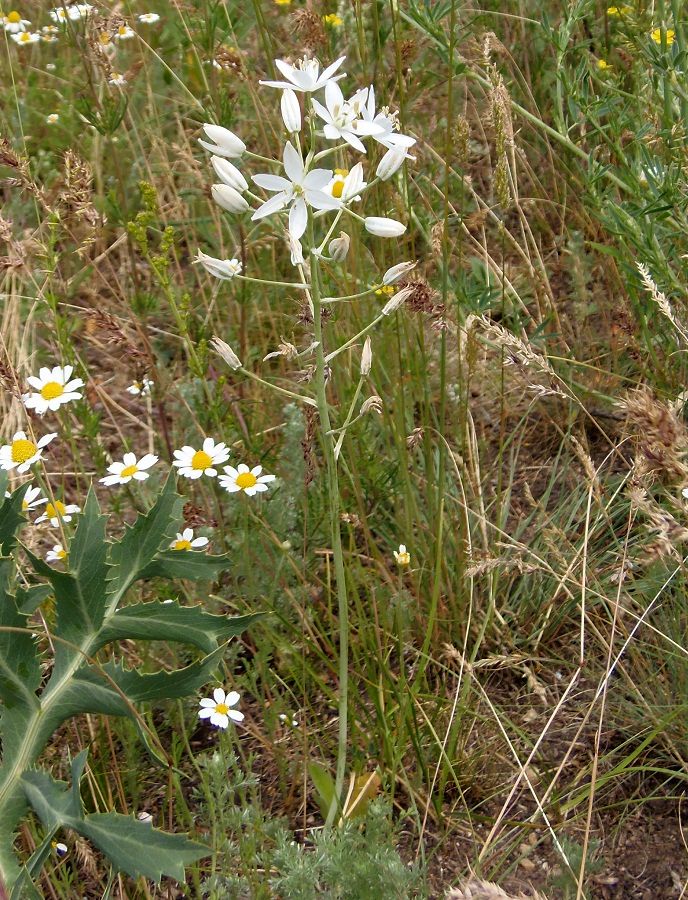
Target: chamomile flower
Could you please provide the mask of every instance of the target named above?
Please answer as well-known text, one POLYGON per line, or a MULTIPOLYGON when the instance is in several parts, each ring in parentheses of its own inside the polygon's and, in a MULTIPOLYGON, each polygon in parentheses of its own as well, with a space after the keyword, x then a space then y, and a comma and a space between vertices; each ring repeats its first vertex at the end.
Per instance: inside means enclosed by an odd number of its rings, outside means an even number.
POLYGON ((310 93, 320 90, 330 83, 345 77, 345 73, 334 74, 340 67, 346 57, 342 56, 321 72, 319 62, 314 59, 300 59, 294 67, 282 60, 275 60, 275 64, 281 73, 287 81, 260 81, 261 85, 310 93))
POLYGON ((411 558, 410 554, 407 550, 406 545, 400 543, 398 551, 393 551, 395 560, 399 567, 406 567, 410 565, 411 558))
MULTIPOLYGON (((659 28, 655 28, 651 33, 651 38, 656 44, 661 45, 662 43, 662 30, 659 28)), ((665 33, 666 35, 666 45, 671 46, 675 40, 675 29, 666 29, 665 33)))
POLYGON ((15 10, 11 10, 7 15, 1 17, 0 20, 5 31, 12 34, 20 32, 26 31, 27 27, 31 24, 30 20, 24 20, 19 12, 15 10))
POLYGON ((81 508, 75 504, 66 505, 58 500, 48 503, 43 514, 34 521, 36 525, 49 521, 52 527, 59 527, 60 521, 67 522, 71 522, 73 515, 81 512, 81 508))
POLYGON ((216 688, 213 693, 213 699, 205 698, 200 700, 201 709, 198 714, 201 719, 209 719, 210 724, 225 730, 229 725, 229 719, 240 723, 244 718, 244 714, 237 710, 230 708, 237 705, 240 699, 240 694, 234 690, 227 693, 221 688, 216 688))
POLYGON ((134 38, 136 34, 132 28, 127 24, 125 24, 120 26, 114 34, 114 38, 117 40, 126 40, 134 38))
POLYGON ((46 118, 46 123, 49 124, 56 124, 59 120, 59 115, 56 113, 51 113, 53 114, 49 114, 46 118))
POLYGON ((66 560, 68 554, 61 544, 59 543, 53 546, 52 550, 48 551, 46 555, 46 561, 50 563, 66 560))
POLYGON ((122 462, 116 462, 111 464, 108 468, 109 475, 102 477, 99 481, 107 486, 111 486, 119 484, 126 484, 133 479, 139 481, 147 479, 150 473, 146 471, 158 462, 158 456, 151 454, 145 454, 138 462, 134 453, 129 452, 124 454, 122 462))
POLYGON ((244 491, 248 496, 253 496, 259 492, 263 492, 268 490, 267 484, 275 480, 276 476, 272 474, 261 475, 262 466, 257 466, 252 469, 242 463, 236 468, 229 466, 224 467, 225 475, 220 475, 217 482, 229 493, 244 491))
POLYGON ((190 528, 185 528, 182 533, 177 533, 176 538, 170 545, 170 549, 177 551, 186 551, 200 549, 206 546, 209 542, 208 537, 200 537, 194 538, 194 531, 190 528))
POLYGON ((138 15, 138 21, 145 24, 153 24, 159 21, 160 17, 157 13, 146 13, 138 15))
MULTIPOLYGON (((22 501, 22 511, 25 512, 32 510, 47 502, 47 498, 41 496, 41 491, 40 487, 35 487, 28 483, 22 501)), ((5 498, 11 498, 12 495, 10 491, 5 491, 5 498)))
POLYGON ((14 42, 21 46, 33 44, 39 42, 41 38, 39 33, 24 31, 13 33, 12 32, 11 37, 14 42))
POLYGON ((340 208, 340 201, 325 192, 325 187, 331 179, 332 171, 328 169, 315 169, 307 171, 300 154, 288 141, 283 152, 283 165, 286 177, 269 174, 260 174, 252 176, 252 180, 260 187, 275 194, 253 213, 252 220, 257 220, 289 207, 289 231, 295 240, 299 240, 306 230, 309 205, 316 209, 330 210, 340 208))
POLYGON ((71 21, 76 21, 86 17, 94 10, 93 6, 87 3, 76 3, 78 4, 73 4, 67 7, 67 13, 71 21))
POLYGON ((8 471, 16 469, 18 474, 23 474, 28 471, 31 466, 42 458, 42 450, 57 436, 57 432, 45 435, 35 443, 26 436, 25 432, 19 430, 14 436, 10 444, 3 445, 0 449, 0 468, 8 471))
POLYGON ((73 366, 56 366, 51 369, 47 367, 40 368, 38 376, 29 376, 26 381, 36 392, 22 395, 23 403, 27 409, 33 409, 41 416, 50 411, 57 411, 61 405, 76 399, 81 399, 83 395, 77 390, 85 385, 81 378, 72 379, 73 366))
POLYGON ((123 74, 112 71, 108 80, 109 83, 117 87, 121 87, 127 84, 126 78, 123 74))
POLYGON ((40 36, 42 41, 48 43, 52 42, 56 42, 58 38, 59 29, 54 25, 43 26, 40 30, 40 36))
POLYGON ((146 396, 150 395, 152 386, 155 383, 144 375, 143 380, 134 382, 126 388, 127 392, 132 395, 137 396, 137 395, 146 396))
POLYGON ((229 457, 229 451, 224 443, 216 443, 212 438, 208 437, 203 440, 202 448, 197 450, 190 446, 185 446, 180 450, 175 450, 173 465, 178 468, 181 476, 196 479, 205 474, 214 478, 217 474, 216 466, 226 461, 229 457))

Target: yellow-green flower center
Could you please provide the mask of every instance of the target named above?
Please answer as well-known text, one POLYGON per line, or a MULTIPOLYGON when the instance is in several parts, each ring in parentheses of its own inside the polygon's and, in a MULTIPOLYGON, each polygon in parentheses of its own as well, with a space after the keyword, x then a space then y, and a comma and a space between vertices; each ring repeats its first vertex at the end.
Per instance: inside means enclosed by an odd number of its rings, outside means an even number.
POLYGON ((27 32, 22 32, 20 36, 20 41, 23 42, 29 42, 31 39, 31 35, 27 32))
POLYGON ((11 11, 7 16, 7 22, 13 24, 19 23, 21 20, 21 15, 16 11, 11 11))
POLYGON ((121 471, 120 476, 121 478, 132 477, 138 470, 137 465, 131 465, 126 467, 121 471))
POLYGON ((36 454, 37 448, 34 443, 26 439, 19 439, 14 441, 11 446, 11 460, 19 465, 27 461, 36 454))
POLYGON ((250 488, 254 486, 257 482, 257 477, 250 472, 245 472, 238 475, 236 479, 236 485, 242 489, 250 488))
POLYGON ((215 712, 222 715, 227 715, 229 708, 226 704, 222 703, 218 703, 215 708, 215 712))
POLYGON ((191 541, 182 539, 175 541, 173 549, 177 551, 190 550, 192 549, 191 541))
POLYGON ((208 453, 202 450, 198 450, 194 454, 191 461, 191 468, 202 471, 212 466, 212 458, 208 453))
POLYGON ((60 501, 55 501, 55 504, 49 502, 46 507, 46 514, 48 518, 58 518, 64 516, 66 512, 66 506, 60 501))
POLYGON ((58 398, 64 394, 64 385, 54 381, 53 382, 49 382, 44 385, 40 392, 42 398, 49 401, 58 398))

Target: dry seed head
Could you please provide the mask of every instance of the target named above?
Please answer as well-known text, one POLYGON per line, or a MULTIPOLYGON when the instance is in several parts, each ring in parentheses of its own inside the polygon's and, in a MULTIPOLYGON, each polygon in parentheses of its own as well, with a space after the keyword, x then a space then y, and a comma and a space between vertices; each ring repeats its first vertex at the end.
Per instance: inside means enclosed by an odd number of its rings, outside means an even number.
POLYGON ((242 363, 229 345, 217 336, 214 336, 211 340, 209 345, 227 364, 232 370, 237 370, 242 367, 242 363))
POLYGON ((636 264, 644 286, 662 313, 674 326, 676 330, 684 340, 688 343, 688 332, 685 327, 676 316, 665 294, 661 292, 650 274, 648 267, 639 262, 636 264))
POLYGON ((452 888, 445 896, 445 900, 547 900, 544 896, 536 892, 526 895, 521 893, 515 894, 507 893, 496 884, 471 877, 460 889, 452 888))
POLYGON ((365 400, 360 409, 360 415, 365 415, 370 412, 374 412, 379 415, 381 415, 383 410, 383 401, 379 396, 373 395, 365 400))
POLYGON ((314 52, 327 44, 327 37, 324 25, 321 18, 310 9, 304 8, 294 11, 291 17, 296 31, 307 50, 314 52))
POLYGON ((665 476, 683 483, 688 479, 688 467, 685 461, 685 456, 688 449, 688 432, 685 425, 669 403, 659 401, 647 386, 642 386, 627 394, 617 405, 626 415, 626 431, 634 440, 638 449, 637 470, 640 476, 651 473, 665 476))

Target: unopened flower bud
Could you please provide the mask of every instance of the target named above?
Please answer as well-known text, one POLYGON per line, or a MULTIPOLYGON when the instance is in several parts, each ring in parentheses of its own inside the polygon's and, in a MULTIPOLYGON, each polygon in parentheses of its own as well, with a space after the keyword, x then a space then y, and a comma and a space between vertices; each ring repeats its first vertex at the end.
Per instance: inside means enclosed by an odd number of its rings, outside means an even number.
POLYGON ((199 138, 199 144, 212 153, 221 156, 231 158, 237 158, 241 156, 246 149, 244 142, 230 130, 220 126, 209 124, 204 124, 203 128, 206 134, 214 144, 209 143, 199 138))
POLYGON ((281 104, 281 112, 284 124, 289 133, 300 132, 302 125, 302 120, 300 107, 298 99, 294 91, 286 88, 282 93, 281 104))
POLYGON ((328 246, 328 250, 332 259, 338 262, 340 262, 344 260, 348 254, 350 245, 350 237, 344 231, 340 232, 339 237, 332 240, 328 246))
POLYGON ((368 375, 371 369, 372 361, 372 350, 370 337, 366 337, 361 357, 360 374, 364 377, 368 375))
POLYGON ((236 370, 242 367, 242 363, 228 344, 218 337, 214 336, 209 343, 210 347, 228 364, 231 369, 236 370))
POLYGON ((406 226, 398 221, 384 217, 366 217, 364 221, 365 229, 370 233, 380 237, 387 238, 400 237, 406 230, 406 226))
POLYGON ((152 825, 153 820, 153 816, 149 812, 145 811, 141 811, 137 816, 138 820, 142 822, 147 825, 152 825))
POLYGON ((241 193, 248 189, 248 183, 237 167, 227 160, 217 156, 211 156, 211 162, 216 173, 223 183, 241 193))
POLYGON ((405 150, 392 148, 387 151, 378 164, 376 171, 376 176, 385 181, 392 177, 399 169, 407 155, 405 150))
POLYGON ((237 258, 223 260, 209 256, 199 250, 194 261, 202 264, 207 271, 214 276, 224 280, 228 280, 240 274, 242 270, 242 264, 237 258))
POLYGON ((404 262, 394 265, 385 272, 383 276, 383 285, 391 285, 407 274, 417 265, 417 261, 411 262, 404 262))
POLYGON ((412 288, 407 287, 402 289, 392 296, 382 309, 382 315, 390 315, 398 309, 413 292, 412 288))
POLYGON ((237 190, 225 184, 214 184, 211 189, 212 196, 215 202, 224 209, 232 213, 241 214, 249 209, 249 205, 237 190))
POLYGON ((360 415, 364 415, 370 412, 374 412, 379 415, 382 415, 383 401, 379 396, 373 395, 365 400, 361 406, 360 411, 360 415))

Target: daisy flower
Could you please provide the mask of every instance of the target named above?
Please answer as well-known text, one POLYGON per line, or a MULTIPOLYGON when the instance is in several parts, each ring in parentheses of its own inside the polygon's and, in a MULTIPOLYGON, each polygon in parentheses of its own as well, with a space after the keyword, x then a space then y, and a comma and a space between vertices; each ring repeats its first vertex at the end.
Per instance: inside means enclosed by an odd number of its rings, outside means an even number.
POLYGON ((221 486, 229 493, 244 491, 248 496, 252 496, 259 492, 268 491, 267 483, 272 482, 277 477, 272 474, 261 475, 262 467, 257 466, 250 470, 247 465, 241 463, 236 469, 231 466, 224 466, 225 475, 221 475, 218 480, 221 486))
POLYGON ((53 546, 52 550, 48 551, 46 555, 46 561, 50 563, 51 562, 57 562, 66 559, 68 554, 61 544, 59 543, 53 546))
POLYGON ((138 21, 145 24, 153 24, 159 21, 160 17, 157 13, 146 13, 138 15, 138 21))
POLYGON ((150 473, 144 471, 157 463, 158 457, 152 454, 145 454, 138 462, 134 453, 129 452, 124 454, 122 462, 116 462, 111 464, 107 470, 110 474, 98 480, 107 486, 119 484, 125 484, 133 479, 139 481, 147 479, 150 473))
MULTIPOLYGON (((47 502, 47 498, 41 497, 41 487, 35 487, 29 484, 26 487, 22 502, 22 511, 26 512, 27 511, 32 510, 47 502)), ((11 494, 10 491, 5 491, 5 498, 11 498, 11 494)))
POLYGON ((144 376, 141 382, 137 381, 134 382, 126 388, 127 392, 135 396, 139 395, 144 396, 150 395, 152 387, 154 383, 152 380, 144 376))
POLYGON ((170 549, 177 551, 186 551, 195 549, 199 549, 206 546, 209 542, 207 537, 193 537, 194 531, 190 528, 185 528, 182 533, 177 533, 176 538, 170 545, 170 549))
POLYGON ((135 37, 135 32, 129 25, 125 24, 120 26, 114 34, 114 38, 117 40, 127 40, 135 37))
POLYGON ((43 514, 34 521, 36 525, 48 520, 53 527, 58 527, 61 519, 64 522, 70 522, 74 514, 81 512, 81 508, 75 504, 66 505, 58 500, 48 503, 43 514))
POLYGON ((69 17, 65 8, 63 7, 58 7, 49 11, 49 14, 52 20, 55 22, 63 24, 67 21, 69 17))
POLYGON ((406 545, 400 543, 398 551, 393 551, 395 560, 400 567, 406 567, 410 565, 410 561, 411 559, 410 554, 407 550, 406 545))
POLYGON ((301 59, 293 66, 281 60, 275 60, 275 65, 287 81, 260 81, 261 85, 284 89, 291 89, 297 91, 311 93, 321 89, 331 82, 345 77, 344 72, 334 77, 334 74, 344 61, 346 57, 342 56, 320 73, 320 63, 314 59, 301 59))
POLYGON ((25 31, 27 26, 31 24, 30 20, 26 20, 22 19, 21 14, 15 10, 9 12, 6 16, 2 16, 0 20, 5 31, 12 34, 25 31))
POLYGON ((40 34, 26 31, 19 32, 13 33, 11 35, 12 40, 19 45, 28 45, 36 43, 40 41, 40 34))
POLYGON ((289 232, 295 240, 299 240, 305 232, 307 224, 307 205, 319 209, 332 210, 340 207, 340 202, 323 190, 332 178, 332 171, 328 169, 314 169, 307 172, 300 154, 288 141, 283 152, 283 165, 286 177, 269 174, 260 174, 252 176, 252 180, 260 187, 274 193, 273 197, 263 203, 253 214, 252 220, 258 220, 290 206, 289 221, 289 232))
POLYGON ((74 367, 70 366, 61 367, 56 366, 52 370, 45 366, 40 369, 38 378, 30 375, 27 379, 28 384, 35 389, 36 393, 28 393, 23 395, 22 399, 26 408, 35 410, 39 415, 43 415, 48 411, 56 411, 63 404, 83 397, 77 390, 85 385, 81 378, 71 379, 74 367))
POLYGON ((56 42, 58 39, 57 34, 60 30, 54 25, 48 25, 42 27, 40 31, 41 40, 44 42, 56 42))
POLYGON ((108 80, 109 83, 116 86, 121 87, 127 84, 126 77, 120 73, 112 71, 108 80))
POLYGON ((233 691, 227 693, 221 688, 216 688, 213 693, 213 699, 205 698, 200 700, 201 709, 198 714, 201 719, 209 719, 211 724, 223 729, 228 727, 230 718, 237 723, 244 720, 244 714, 237 710, 230 708, 237 705, 240 699, 240 693, 233 691))
POLYGON ((55 113, 51 114, 46 117, 46 123, 49 124, 54 124, 58 122, 59 120, 59 115, 55 113))
POLYGON ((226 461, 229 457, 229 451, 224 443, 215 443, 213 439, 208 437, 204 439, 202 449, 196 450, 192 447, 187 445, 180 450, 175 450, 173 465, 178 468, 181 476, 196 479, 205 474, 213 478, 218 474, 215 466, 226 461))
POLYGON ((11 443, 0 447, 0 468, 9 471, 16 468, 18 474, 24 474, 35 463, 42 458, 42 451, 57 435, 57 433, 51 433, 44 436, 35 443, 26 436, 24 431, 16 432, 11 443))

